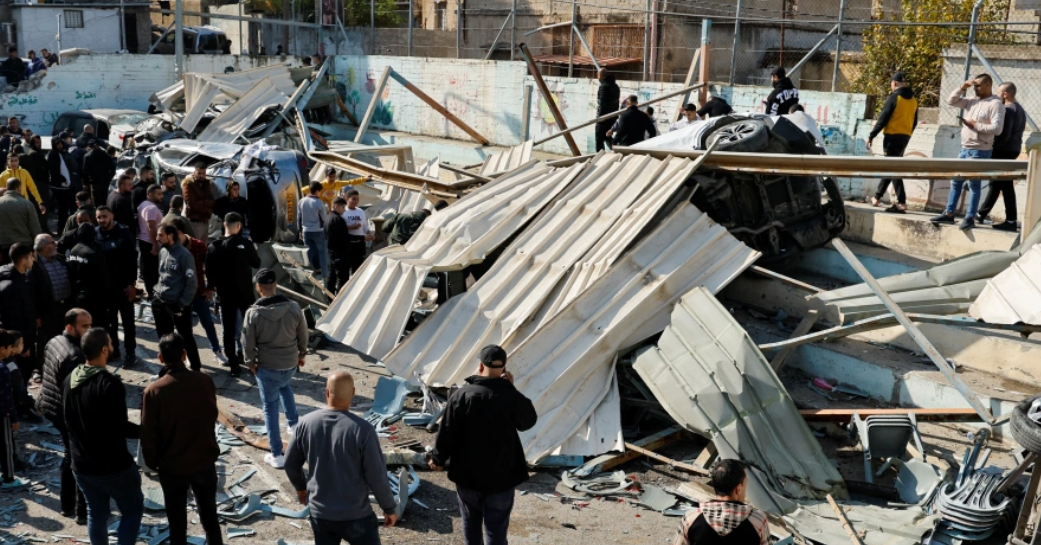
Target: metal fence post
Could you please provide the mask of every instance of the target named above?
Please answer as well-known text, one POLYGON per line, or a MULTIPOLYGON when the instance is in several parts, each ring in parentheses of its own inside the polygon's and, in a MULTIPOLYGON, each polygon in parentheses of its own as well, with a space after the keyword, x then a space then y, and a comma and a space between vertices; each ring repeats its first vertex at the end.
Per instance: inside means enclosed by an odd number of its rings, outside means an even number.
POLYGON ((732 58, 729 77, 729 85, 732 86, 735 84, 735 80, 737 59, 737 55, 741 25, 740 20, 742 5, 742 0, 737 0, 734 27, 732 51, 732 58))
POLYGON ((831 91, 836 93, 840 70, 843 35, 843 23, 846 7, 846 0, 841 0, 839 10, 839 18, 834 59, 833 74, 832 76, 831 91))
POLYGON ((457 59, 461 57, 462 33, 462 27, 463 17, 461 9, 461 5, 462 0, 456 0, 457 12, 457 25, 456 48, 456 55, 457 59))
POLYGON ((701 49, 700 70, 700 83, 705 84, 699 90, 699 105, 704 105, 707 101, 707 87, 710 77, 710 47, 711 41, 710 37, 712 22, 709 18, 702 21, 701 49))
POLYGON ((645 81, 650 79, 649 69, 650 57, 649 49, 650 47, 650 28, 652 5, 652 0, 647 0, 644 35, 643 60, 643 78, 645 81))
POLYGON ((515 53, 517 45, 517 29, 518 27, 517 18, 518 0, 513 0, 511 14, 512 12, 511 33, 511 43, 510 60, 515 60, 515 53))
POLYGON ((964 75, 962 81, 968 81, 970 75, 972 54, 972 46, 974 45, 977 27, 976 24, 978 21, 980 9, 984 0, 978 0, 974 3, 971 15, 971 21, 967 43, 967 48, 964 66, 964 75))
POLYGON ((573 77, 574 59, 574 33, 577 32, 576 20, 577 16, 577 4, 576 0, 572 0, 571 25, 569 35, 569 53, 568 76, 569 78, 573 77))
POLYGON ((413 0, 409 0, 408 15, 408 25, 407 48, 407 54, 410 58, 413 54, 413 39, 414 17, 414 11, 413 0))
POLYGON ((377 51, 376 48, 376 29, 375 22, 376 8, 376 4, 375 0, 370 0, 370 37, 372 54, 375 55, 377 51))

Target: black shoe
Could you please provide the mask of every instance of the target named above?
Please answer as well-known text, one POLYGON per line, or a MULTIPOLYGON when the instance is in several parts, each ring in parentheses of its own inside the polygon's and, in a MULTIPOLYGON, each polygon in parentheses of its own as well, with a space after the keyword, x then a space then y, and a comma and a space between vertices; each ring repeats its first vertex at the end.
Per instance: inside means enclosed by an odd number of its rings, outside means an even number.
POLYGON ((941 214, 929 220, 935 224, 945 223, 950 224, 954 224, 955 220, 953 216, 948 216, 944 214, 941 214))
POLYGON ((87 524, 87 519, 86 515, 81 515, 83 516, 77 516, 76 520, 76 524, 80 526, 86 526, 87 524))
POLYGON ((234 368, 230 370, 229 371, 229 376, 233 378, 238 378, 240 377, 242 373, 241 368, 234 368))
POLYGON ((899 205, 894 204, 886 208, 884 211, 888 213, 905 214, 905 211, 898 206, 899 205))
POLYGON ((136 354, 128 353, 123 360, 122 368, 131 368, 135 366, 137 362, 136 354))
POLYGON ((1017 232, 1019 228, 1018 227, 1018 223, 1014 221, 1006 221, 999 223, 992 224, 992 228, 996 230, 1006 231, 1013 232, 1017 232))
POLYGON ((965 217, 959 225, 959 229, 964 230, 972 229, 975 225, 975 220, 971 217, 965 217))
POLYGON ((974 218, 977 224, 982 225, 985 223, 986 217, 978 214, 974 218))

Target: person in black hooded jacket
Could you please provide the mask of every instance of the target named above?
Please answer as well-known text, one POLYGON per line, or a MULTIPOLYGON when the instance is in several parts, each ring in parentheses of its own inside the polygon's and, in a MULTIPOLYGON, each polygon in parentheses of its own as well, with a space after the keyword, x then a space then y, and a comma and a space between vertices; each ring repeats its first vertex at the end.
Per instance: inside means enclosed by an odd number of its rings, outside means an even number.
POLYGON ((66 142, 59 136, 52 137, 50 150, 47 154, 46 159, 49 172, 49 183, 57 212, 59 226, 65 226, 68 218, 76 211, 75 195, 80 190, 78 165, 68 153, 66 142))
POLYGON ((626 111, 620 115, 614 129, 607 133, 612 137, 614 145, 630 146, 645 140, 648 135, 652 138, 657 136, 657 129, 653 119, 645 112, 638 108, 638 96, 630 95, 626 100, 626 111))
MULTIPOLYGON (((616 112, 619 108, 620 98, 620 90, 615 80, 615 77, 605 69, 600 69, 596 75, 600 83, 597 94, 597 117, 599 117, 616 112)), ((605 143, 611 141, 606 135, 614 123, 611 119, 597 124, 595 128, 595 143, 597 152, 605 150, 605 143)))
POLYGON ((253 269, 262 265, 254 243, 242 234, 244 218, 236 212, 229 212, 224 216, 225 236, 211 243, 208 248, 204 268, 208 283, 215 288, 219 299, 223 341, 232 377, 238 376, 244 362, 241 348, 236 348, 240 337, 242 320, 246 312, 256 299, 252 283, 253 269))
POLYGON ((71 448, 63 414, 64 384, 66 379, 75 367, 85 361, 80 345, 81 338, 92 325, 92 318, 88 312, 79 308, 73 308, 64 315, 65 329, 63 333, 49 340, 44 350, 42 380, 40 391, 36 401, 37 410, 53 424, 60 433, 65 451, 60 467, 60 505, 62 515, 69 518, 75 517, 78 524, 86 524, 86 502, 75 481, 71 466, 71 448))
POLYGON ((771 81, 773 86, 773 90, 764 102, 765 112, 768 115, 775 116, 788 114, 791 107, 799 103, 799 94, 791 79, 786 76, 786 70, 782 67, 777 67, 771 73, 771 81))
POLYGON ((467 378, 464 386, 451 395, 446 406, 429 463, 431 470, 439 471, 450 461, 448 476, 457 486, 457 493, 462 512, 464 540, 467 545, 483 545, 485 531, 491 544, 506 544, 506 535, 516 487, 528 479, 527 464, 518 432, 530 429, 537 423, 537 414, 532 402, 515 388, 512 374, 505 370, 507 354, 500 346, 490 345, 480 350, 478 374, 467 378))
POLYGON ((99 327, 108 315, 113 283, 105 256, 98 241, 96 228, 87 222, 77 228, 74 237, 76 243, 71 250, 67 261, 69 278, 72 285, 72 294, 73 304, 88 311, 92 317, 97 317, 99 327))

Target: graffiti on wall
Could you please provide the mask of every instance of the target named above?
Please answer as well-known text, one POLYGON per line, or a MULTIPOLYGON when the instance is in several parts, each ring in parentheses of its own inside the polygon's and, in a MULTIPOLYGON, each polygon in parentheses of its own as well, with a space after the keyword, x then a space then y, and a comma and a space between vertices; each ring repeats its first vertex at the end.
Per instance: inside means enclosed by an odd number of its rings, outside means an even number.
MULTIPOLYGON (((374 94, 377 83, 377 76, 371 68, 366 71, 364 84, 360 84, 358 75, 359 71, 354 65, 348 65, 344 79, 335 81, 336 92, 355 117, 360 119, 359 110, 367 109, 368 101, 363 101, 362 89, 370 95, 374 94)), ((393 126, 394 114, 394 105, 389 101, 390 91, 388 84, 384 89, 377 103, 371 123, 378 125, 389 127, 393 126)))
MULTIPOLYGON (((548 103, 540 92, 538 100, 534 103, 534 111, 532 114, 535 118, 541 121, 541 130, 543 134, 548 133, 555 132, 557 125, 557 121, 548 103)), ((566 117, 565 113, 569 106, 566 95, 564 84, 560 82, 547 82, 547 86, 556 105, 562 116, 566 117)))

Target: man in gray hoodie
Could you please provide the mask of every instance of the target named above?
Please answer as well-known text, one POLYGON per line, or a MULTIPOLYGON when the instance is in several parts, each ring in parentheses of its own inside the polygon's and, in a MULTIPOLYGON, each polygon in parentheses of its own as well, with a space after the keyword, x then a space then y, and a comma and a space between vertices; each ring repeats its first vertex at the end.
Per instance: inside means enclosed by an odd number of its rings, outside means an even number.
POLYGON ((298 418, 291 381, 298 368, 304 365, 308 341, 308 330, 303 313, 299 305, 282 295, 276 295, 276 276, 274 271, 265 268, 260 270, 253 279, 260 297, 245 313, 242 330, 243 358, 250 371, 255 374, 264 410, 265 423, 271 451, 263 459, 271 466, 280 469, 285 465, 282 442, 279 429, 279 401, 284 407, 288 423, 287 434, 292 437, 298 418))
POLYGON ((192 327, 192 311, 191 304, 198 288, 197 272, 195 268, 195 261, 189 250, 179 243, 178 229, 172 224, 163 221, 157 229, 156 240, 161 247, 159 255, 159 280, 154 289, 155 296, 151 304, 155 323, 156 333, 160 337, 176 332, 182 337, 191 369, 195 371, 201 370, 201 362, 192 327))

